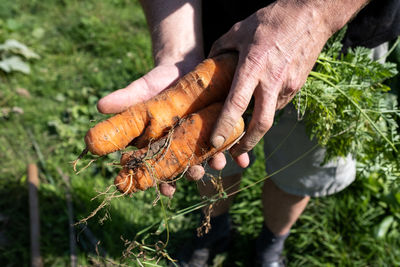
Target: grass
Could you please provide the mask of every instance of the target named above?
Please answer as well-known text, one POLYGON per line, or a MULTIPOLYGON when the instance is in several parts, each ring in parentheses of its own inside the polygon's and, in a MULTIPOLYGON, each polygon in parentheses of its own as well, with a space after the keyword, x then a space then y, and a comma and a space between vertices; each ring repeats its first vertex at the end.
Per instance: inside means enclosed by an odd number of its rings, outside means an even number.
MULTIPOLYGON (((58 172, 58 167, 71 178, 72 189, 76 220, 82 219, 100 204, 100 199, 90 199, 111 184, 117 170, 106 163, 118 160, 118 153, 100 159, 79 175, 74 174, 70 164, 84 147, 83 137, 88 127, 104 117, 96 112, 95 105, 98 99, 108 93, 128 84, 148 71, 152 66, 150 42, 143 14, 137 2, 128 0, 86 1, 63 0, 49 1, 4 0, 0 12, 0 44, 9 39, 15 39, 27 45, 40 55, 41 59, 30 61, 31 71, 29 75, 14 73, 0 76, 0 260, 1 266, 24 266, 29 264, 29 216, 27 206, 26 167, 28 162, 37 162, 40 167, 40 180, 41 252, 46 266, 65 266, 69 262, 68 229, 67 209, 65 195, 66 187, 58 172), (22 107, 23 114, 12 112, 5 114, 4 109, 22 107), (26 89, 30 96, 18 94, 20 88, 26 89)), ((337 195, 313 200, 292 231, 285 250, 290 266, 394 266, 400 262, 400 193, 379 180, 372 178, 360 179, 347 189, 337 195), (391 218, 393 221, 386 230, 385 221, 391 218)), ((115 199, 107 209, 88 222, 88 226, 99 241, 106 254, 104 259, 97 258, 95 250, 84 233, 79 233, 78 256, 80 265, 105 265, 105 260, 119 263, 124 247, 121 237, 132 240, 137 233, 152 223, 157 224, 152 230, 156 230, 163 215, 160 205, 153 207, 152 202, 156 196, 154 190, 131 197, 115 199), (97 221, 106 214, 112 218, 101 224, 97 221)), ((252 246, 263 221, 261 213, 260 186, 255 186, 243 191, 236 197, 231 213, 235 227, 235 241, 227 254, 221 255, 215 260, 228 266, 249 266, 253 257, 252 246)), ((196 211, 184 216, 178 217, 170 222, 170 240, 167 250, 173 255, 191 235, 200 217, 196 211)), ((202 201, 196 192, 195 184, 180 180, 177 195, 171 200, 167 215, 173 215, 179 210, 202 201)), ((257 147, 258 161, 246 171, 242 186, 265 176, 261 148, 257 147)), ((159 235, 147 235, 148 241, 166 240, 165 230, 159 235)), ((135 258, 123 262, 129 265, 138 265, 135 258)), ((159 264, 167 265, 163 259, 159 264)))

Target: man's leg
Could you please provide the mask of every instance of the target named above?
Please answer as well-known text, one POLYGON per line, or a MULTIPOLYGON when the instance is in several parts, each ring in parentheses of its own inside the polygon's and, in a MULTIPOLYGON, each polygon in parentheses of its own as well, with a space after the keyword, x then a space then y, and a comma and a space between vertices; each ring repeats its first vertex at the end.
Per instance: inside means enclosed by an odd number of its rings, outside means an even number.
MULTIPOLYGON (((310 198, 307 196, 298 196, 287 193, 278 188, 272 180, 267 180, 264 184, 262 196, 264 220, 265 224, 261 233, 257 241, 258 262, 263 263, 276 263, 281 261, 281 253, 283 249, 283 244, 288 234, 290 229, 304 210, 310 198)), ((226 238, 229 233, 228 229, 230 229, 228 213, 234 197, 233 196, 226 199, 218 201, 213 207, 211 214, 211 232, 199 240, 206 240, 206 243, 212 243, 220 239, 226 238)), ((235 191, 239 188, 239 183, 241 178, 241 174, 238 174, 222 178, 224 189, 228 194, 235 191)), ((205 182, 199 180, 198 185, 199 192, 203 196, 211 197, 218 192, 210 181, 205 182)), ((205 257, 203 253, 207 253, 208 259, 208 251, 206 252, 200 250, 196 253, 205 257)), ((201 257, 194 257, 198 259, 201 257)))
POLYGON ((309 202, 310 197, 293 195, 285 192, 278 188, 272 180, 266 180, 264 184, 262 196, 264 221, 264 225, 256 243, 256 250, 257 254, 256 259, 258 265, 263 266, 284 266, 283 261, 281 256, 285 241, 293 224, 295 223, 309 202))
POLYGON ((264 225, 257 242, 257 249, 258 261, 265 266, 280 266, 276 264, 268 264, 269 262, 279 260, 286 239, 292 226, 304 210, 310 197, 321 197, 341 191, 355 179, 355 163, 351 156, 323 164, 325 151, 322 147, 316 147, 316 140, 311 141, 305 130, 305 124, 298 120, 298 115, 293 106, 288 105, 280 116, 278 124, 274 125, 264 137, 264 150, 266 157, 266 172, 274 175, 265 182, 263 191, 264 219, 264 225))
POLYGON ((298 196, 287 193, 283 191, 276 186, 272 180, 266 180, 264 184, 262 197, 263 207, 263 213, 266 226, 270 229, 272 233, 278 236, 287 234, 292 226, 304 210, 311 197, 305 196, 298 196))

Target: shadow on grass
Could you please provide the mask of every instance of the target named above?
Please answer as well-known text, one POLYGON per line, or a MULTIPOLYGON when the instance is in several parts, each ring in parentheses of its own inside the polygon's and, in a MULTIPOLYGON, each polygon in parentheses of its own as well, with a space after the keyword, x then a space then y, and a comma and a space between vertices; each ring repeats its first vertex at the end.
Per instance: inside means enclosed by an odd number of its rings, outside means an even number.
MULTIPOLYGON (((0 183, 0 266, 27 266, 30 262, 30 242, 28 196, 27 186, 21 182, 7 183, 0 183)), ((42 184, 39 191, 40 223, 40 250, 45 265, 64 265, 68 263, 70 258, 68 211, 64 191, 47 184, 42 184)), ((81 231, 82 227, 74 227, 78 238, 77 247, 79 256, 87 259, 89 255, 96 256, 95 243, 99 240, 99 254, 105 253, 106 257, 118 262, 125 248, 121 237, 132 239, 137 233, 151 224, 147 219, 139 223, 127 219, 122 209, 108 208, 110 218, 101 225, 98 221, 98 216, 90 220, 87 225, 93 235, 89 239, 85 231, 81 231)), ((73 195, 75 218, 82 218, 86 216, 101 203, 101 199, 91 200, 79 193, 73 195)), ((173 240, 168 248, 177 246, 186 240, 190 233, 183 231, 173 232, 173 240)), ((154 241, 157 237, 163 240, 164 236, 155 236, 154 241)), ((133 212, 133 208, 125 212, 133 212)))

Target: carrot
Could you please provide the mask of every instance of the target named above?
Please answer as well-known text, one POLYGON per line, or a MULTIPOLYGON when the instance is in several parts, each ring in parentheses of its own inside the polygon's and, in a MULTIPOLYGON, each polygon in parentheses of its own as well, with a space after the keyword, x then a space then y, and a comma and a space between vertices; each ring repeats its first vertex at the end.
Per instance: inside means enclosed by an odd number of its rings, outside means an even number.
POLYGON ((121 158, 121 164, 123 168, 115 179, 114 183, 120 192, 127 194, 132 193, 138 190, 144 190, 155 185, 157 181, 170 181, 190 166, 199 164, 219 151, 223 151, 236 140, 242 133, 244 129, 244 124, 243 119, 238 123, 231 135, 220 149, 216 149, 208 142, 215 122, 214 118, 222 109, 222 103, 215 103, 203 109, 197 113, 193 113, 188 116, 166 136, 153 143, 146 148, 123 154, 121 158))
POLYGON ((173 86, 146 102, 134 105, 125 111, 99 123, 88 131, 85 137, 85 141, 87 148, 92 154, 99 155, 104 155, 119 150, 124 149, 133 139, 135 145, 140 148, 145 147, 150 140, 155 140, 159 138, 163 135, 184 116, 197 111, 213 103, 224 100, 228 93, 232 80, 237 61, 237 54, 230 53, 207 59, 199 64, 195 69, 184 76, 173 86))

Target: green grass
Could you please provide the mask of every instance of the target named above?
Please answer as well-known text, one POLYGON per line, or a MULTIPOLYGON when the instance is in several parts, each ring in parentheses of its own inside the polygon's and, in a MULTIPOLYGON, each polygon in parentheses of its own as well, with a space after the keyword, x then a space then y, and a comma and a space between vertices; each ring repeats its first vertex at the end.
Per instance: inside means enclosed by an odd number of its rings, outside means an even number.
MULTIPOLYGON (((69 258, 67 210, 65 196, 65 185, 58 172, 58 168, 71 177, 75 216, 77 220, 86 216, 100 204, 101 199, 91 200, 99 191, 104 191, 112 182, 117 170, 106 163, 118 160, 118 152, 97 161, 85 171, 78 175, 74 174, 70 163, 84 147, 83 137, 88 127, 104 117, 96 112, 95 104, 99 98, 114 90, 125 86, 148 71, 152 66, 150 42, 143 14, 137 2, 128 0, 86 1, 63 0, 49 1, 4 0, 0 9, 0 44, 9 39, 15 39, 31 47, 42 58, 30 62, 32 72, 28 75, 14 73, 0 76, 0 109, 20 107, 25 113, 0 113, 0 235, 6 242, 0 243, 0 266, 28 266, 30 261, 29 246, 29 226, 28 199, 26 181, 26 166, 28 162, 37 162, 40 167, 40 180, 41 252, 46 266, 64 266, 68 264, 69 258), (29 90, 30 97, 21 96, 17 92, 18 87, 29 90)), ((294 228, 288 240, 285 252, 289 261, 289 266, 393 266, 400 262, 400 194, 381 181, 372 178, 359 180, 347 189, 335 196, 313 200, 294 228), (379 230, 384 230, 384 221, 393 217, 393 223, 381 238, 377 238, 379 230)), ((105 259, 116 262, 120 260, 124 246, 121 237, 132 240, 138 232, 151 224, 158 222, 164 217, 160 205, 153 207, 152 202, 156 196, 154 190, 131 197, 115 199, 107 209, 88 222, 88 227, 100 241, 100 245, 107 253, 105 259), (102 224, 97 221, 107 212, 111 218, 102 224)), ((261 213, 260 186, 255 186, 240 193, 236 198, 231 212, 235 227, 235 241, 228 254, 219 256, 226 266, 247 266, 252 262, 253 254, 252 246, 263 221, 261 213)), ((170 222, 170 240, 167 250, 173 255, 191 235, 199 217, 197 211, 184 216, 178 217, 170 222)), ((194 184, 181 180, 178 184, 179 189, 167 210, 168 215, 201 201, 194 184)), ((95 253, 84 234, 79 233, 79 264, 90 265, 96 262, 95 253)), ((243 185, 249 184, 265 175, 260 146, 256 152, 260 158, 245 174, 243 185)), ((165 231, 158 235, 149 236, 148 241, 166 240, 165 231)), ((124 262, 135 266, 136 259, 124 262)))

